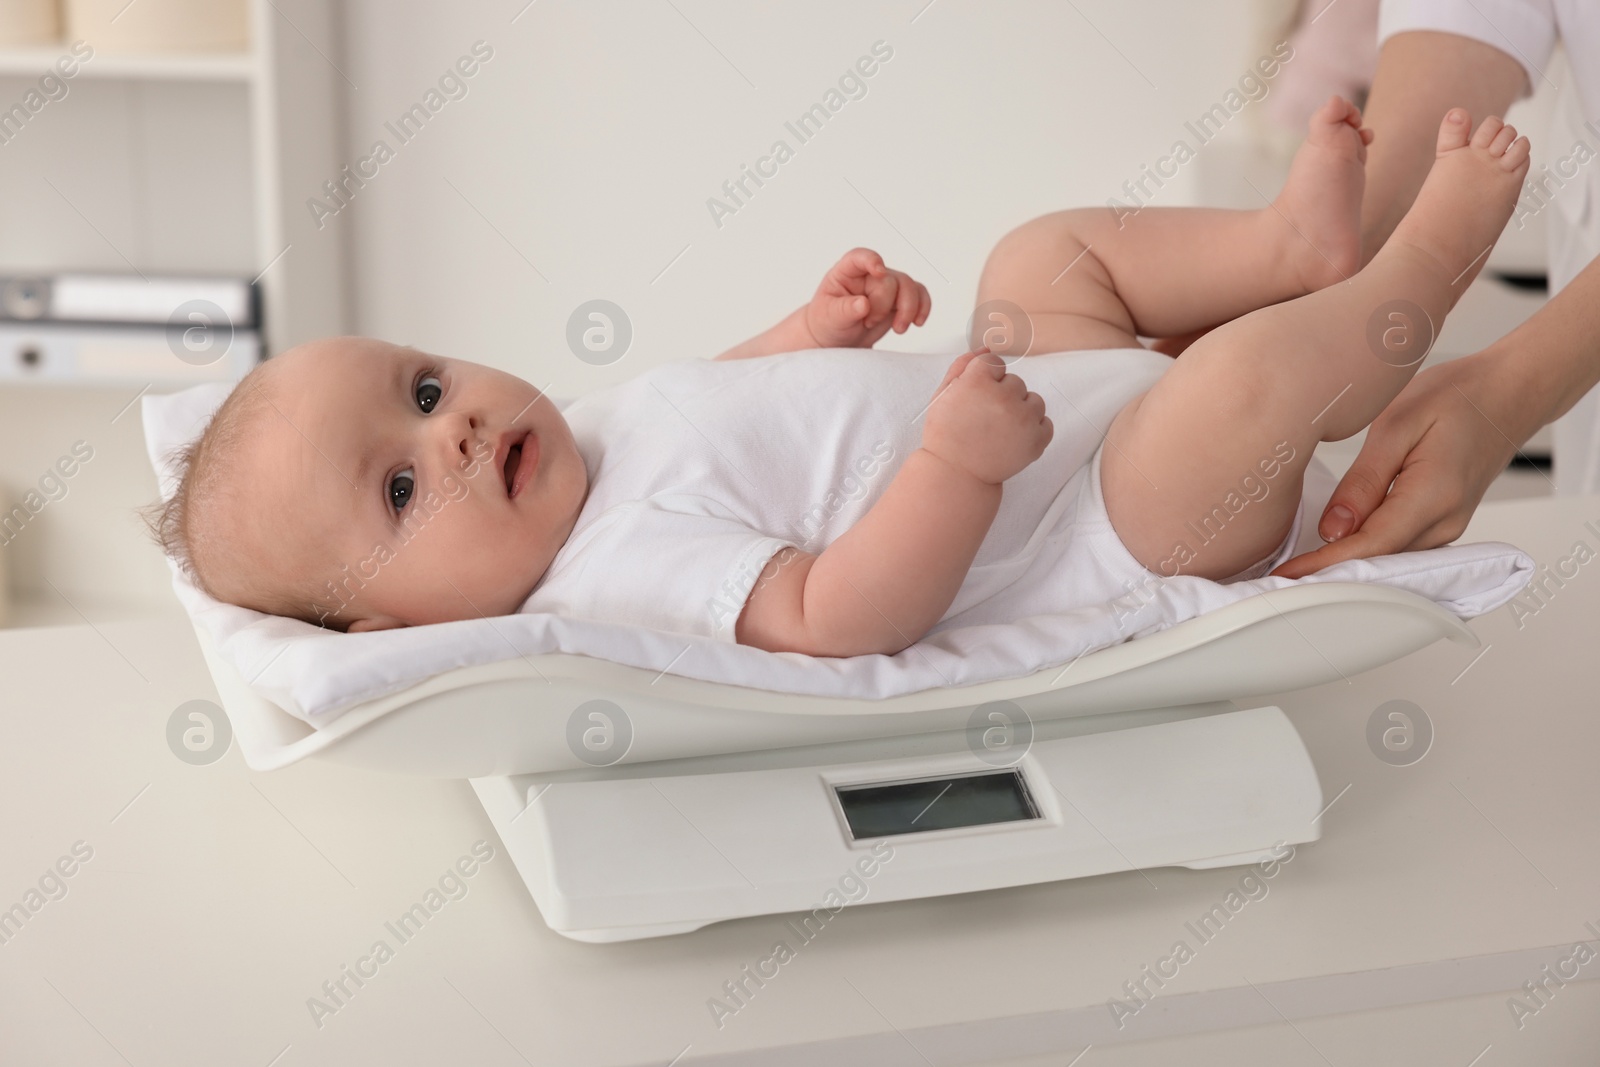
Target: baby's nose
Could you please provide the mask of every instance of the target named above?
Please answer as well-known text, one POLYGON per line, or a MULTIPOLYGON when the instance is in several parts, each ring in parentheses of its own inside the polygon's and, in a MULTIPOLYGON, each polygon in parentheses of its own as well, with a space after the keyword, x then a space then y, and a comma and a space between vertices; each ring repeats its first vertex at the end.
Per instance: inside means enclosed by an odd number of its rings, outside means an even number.
POLYGON ((440 428, 447 446, 461 455, 469 457, 473 455, 481 426, 481 422, 475 416, 461 412, 450 412, 440 421, 440 428))

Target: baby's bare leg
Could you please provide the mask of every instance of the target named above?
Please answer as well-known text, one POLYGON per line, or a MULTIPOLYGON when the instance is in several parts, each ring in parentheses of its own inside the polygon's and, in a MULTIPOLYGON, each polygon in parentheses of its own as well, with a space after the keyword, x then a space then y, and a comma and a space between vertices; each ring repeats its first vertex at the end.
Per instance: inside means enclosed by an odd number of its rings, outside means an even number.
POLYGON ((1527 143, 1497 119, 1486 119, 1468 143, 1468 118, 1457 108, 1441 127, 1438 159, 1411 211, 1377 257, 1350 281, 1252 313, 1218 328, 1190 347, 1154 387, 1126 407, 1112 423, 1102 458, 1102 485, 1113 526, 1136 559, 1157 573, 1226 578, 1262 559, 1282 543, 1299 501, 1302 475, 1317 442, 1347 438, 1368 424, 1410 380, 1439 326, 1478 270, 1512 210, 1528 163, 1527 143))
POLYGON ((1025 351, 994 343, 989 321, 975 321, 973 345, 987 344, 1006 355, 1138 346, 1137 336, 1169 336, 1232 319, 1261 307, 1308 293, 1353 274, 1359 261, 1359 226, 1364 150, 1357 110, 1337 97, 1315 115, 1279 200, 1256 211, 1184 208, 1145 208, 1133 214, 1098 208, 1061 211, 1032 220, 1003 237, 987 260, 979 285, 978 302, 1009 301, 1027 315, 1033 339, 1025 351))

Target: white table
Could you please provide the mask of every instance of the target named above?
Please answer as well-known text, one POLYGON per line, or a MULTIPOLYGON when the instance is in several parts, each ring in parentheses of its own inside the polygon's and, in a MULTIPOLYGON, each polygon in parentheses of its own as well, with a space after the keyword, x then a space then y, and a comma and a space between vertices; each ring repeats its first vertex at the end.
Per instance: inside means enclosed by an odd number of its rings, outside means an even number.
MULTIPOLYGON (((1506 996, 1600 926, 1600 557, 1519 625, 1508 607, 1472 624, 1490 646, 1483 654, 1445 643, 1353 679, 1277 698, 1301 730, 1331 803, 1320 842, 1304 846, 1205 944, 1185 927, 1238 885, 1243 868, 1202 871, 1168 868, 956 897, 846 909, 806 945, 776 916, 721 924, 681 937, 611 945, 574 944, 546 930, 466 782, 401 778, 310 763, 263 776, 246 771, 236 749, 209 767, 184 764, 167 748, 165 725, 179 703, 216 696, 181 614, 0 633, 1 907, 10 907, 80 840, 94 852, 0 949, 0 1063, 97 1065, 648 1064, 688 1063, 933 1065, 1009 1062, 1066 1065, 1092 1042, 1081 1066, 1167 1062, 1414 1063, 1504 1063, 1593 1063, 1600 1045, 1600 985, 1572 981, 1517 1029, 1506 996), (1369 751, 1364 730, 1373 708, 1393 698, 1416 702, 1437 730, 1431 751, 1413 766, 1389 766, 1369 751), (388 927, 482 839, 495 854, 404 943, 388 927), (1182 938, 1195 955, 1120 1032, 1106 1003, 1182 938), (719 1031, 707 1003, 782 938, 796 953, 719 1031), (307 1005, 382 939, 394 952, 318 1026, 307 1005)), ((1485 505, 1468 538, 1510 540, 1550 564, 1582 541, 1600 553, 1600 497, 1485 505)))

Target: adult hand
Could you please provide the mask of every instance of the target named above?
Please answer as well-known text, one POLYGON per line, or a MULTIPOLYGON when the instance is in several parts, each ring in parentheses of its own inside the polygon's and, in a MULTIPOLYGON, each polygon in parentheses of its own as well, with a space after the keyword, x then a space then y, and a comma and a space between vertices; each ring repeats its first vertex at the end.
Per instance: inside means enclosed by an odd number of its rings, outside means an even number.
POLYGON ((1372 423, 1358 458, 1337 486, 1319 523, 1319 534, 1331 544, 1288 560, 1271 574, 1295 579, 1344 560, 1436 547, 1459 537, 1491 483, 1540 423, 1525 381, 1519 381, 1508 354, 1488 350, 1422 370, 1372 423))

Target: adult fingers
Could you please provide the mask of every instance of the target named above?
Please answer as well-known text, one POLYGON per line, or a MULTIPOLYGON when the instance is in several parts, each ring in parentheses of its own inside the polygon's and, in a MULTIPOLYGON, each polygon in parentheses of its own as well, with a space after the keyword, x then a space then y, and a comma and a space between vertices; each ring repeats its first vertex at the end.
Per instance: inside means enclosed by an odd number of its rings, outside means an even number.
POLYGON ((1420 489, 1424 481, 1415 480, 1403 485, 1397 482, 1395 490, 1379 504, 1359 530, 1319 549, 1292 558, 1271 572, 1275 576, 1298 578, 1345 560, 1397 553, 1412 547, 1421 533, 1434 526, 1438 520, 1437 509, 1420 489))
POLYGON ((1361 529, 1367 519, 1389 494, 1391 486, 1421 436, 1417 433, 1390 430, 1390 421, 1381 417, 1370 428, 1358 456, 1336 487, 1319 520, 1318 531, 1324 541, 1335 542, 1361 529))

